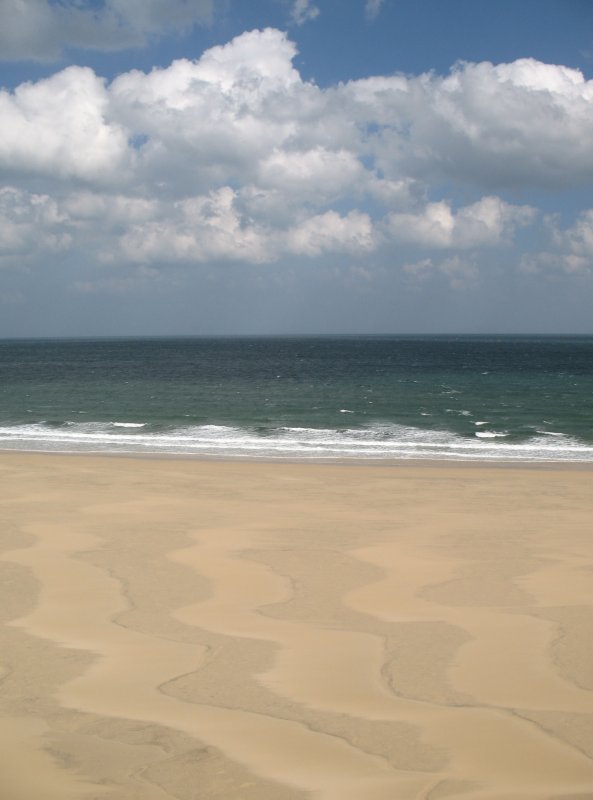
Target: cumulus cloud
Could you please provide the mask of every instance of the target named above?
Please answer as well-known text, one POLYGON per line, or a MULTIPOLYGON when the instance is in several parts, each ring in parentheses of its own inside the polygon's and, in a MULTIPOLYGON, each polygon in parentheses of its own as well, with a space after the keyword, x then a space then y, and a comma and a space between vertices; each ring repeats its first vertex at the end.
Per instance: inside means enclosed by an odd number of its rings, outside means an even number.
POLYGON ((549 250, 526 255, 522 258, 521 265, 522 271, 528 273, 536 273, 540 272, 553 273, 586 274, 593 273, 593 209, 584 209, 572 225, 564 229, 560 227, 557 219, 552 218, 548 220, 548 225, 551 236, 551 246, 549 250))
POLYGON ((88 190, 71 192, 60 204, 61 212, 79 227, 101 223, 115 228, 151 220, 158 212, 159 204, 154 198, 134 197, 117 194, 99 194, 88 190))
POLYGON ((305 116, 312 101, 309 95, 320 95, 319 89, 302 82, 292 63, 297 48, 282 33, 270 29, 242 35, 226 45, 209 49, 199 61, 179 60, 166 69, 156 69, 147 74, 137 71, 123 74, 109 87, 113 113, 132 132, 145 140, 140 153, 142 170, 148 179, 175 186, 177 191, 205 190, 232 180, 244 183, 252 180, 261 160, 271 155, 275 148, 283 147, 301 125, 298 117, 305 116))
POLYGON ((102 183, 111 178, 120 178, 127 165, 129 155, 127 137, 120 125, 106 120, 108 97, 103 81, 88 68, 70 67, 65 70, 35 84, 24 83, 12 94, 0 90, 0 115, 2 119, 2 130, 0 134, 0 169, 12 174, 51 175, 58 178, 74 178, 102 183))
POLYGON ((586 81, 580 71, 561 66, 545 64, 533 59, 521 59, 510 64, 460 63, 446 77, 435 75, 376 77, 352 82, 343 89, 350 98, 358 120, 373 120, 378 129, 369 139, 370 150, 387 176, 400 173, 402 169, 430 180, 445 178, 488 188, 515 188, 523 186, 561 188, 590 181, 593 176, 593 138, 587 134, 593 124, 593 81, 586 81))
POLYGON ((259 263, 271 260, 265 234, 255 225, 244 224, 234 204, 235 193, 229 186, 204 196, 190 198, 174 203, 171 208, 161 207, 157 218, 142 224, 132 225, 119 241, 122 254, 131 261, 139 263, 193 262, 228 260, 241 260, 259 263))
POLYGON ((574 225, 564 232, 557 235, 560 244, 569 250, 569 255, 574 256, 588 262, 590 268, 593 264, 593 209, 589 209, 582 212, 574 225))
POLYGON ((363 181, 365 171, 361 163, 354 154, 342 149, 333 152, 322 147, 317 147, 306 151, 295 151, 275 149, 268 157, 262 160, 257 178, 258 185, 264 188, 273 188, 286 192, 293 197, 297 196, 302 201, 316 202, 322 197, 326 200, 338 198, 346 192, 351 191, 358 181, 363 181))
POLYGON ((387 220, 388 232, 398 241, 422 246, 426 248, 443 249, 457 248, 463 250, 479 247, 502 245, 518 226, 523 226, 533 221, 536 211, 528 206, 518 206, 509 204, 497 197, 487 196, 475 203, 461 208, 455 213, 449 203, 443 201, 430 203, 419 213, 392 213, 387 220))
POLYGON ((376 241, 371 220, 367 214, 356 212, 350 212, 344 217, 332 210, 323 214, 312 217, 296 227, 287 231, 285 237, 290 252, 310 256, 316 256, 326 252, 349 252, 362 253, 372 251, 376 245, 376 241))
POLYGON ((53 3, 48 0, 2 0, 0 7, 0 60, 26 60, 51 61, 60 57, 66 47, 112 51, 145 44, 149 38, 172 32, 181 32, 197 25, 209 24, 212 16, 212 0, 104 0, 98 4, 77 0, 63 0, 59 3, 53 3))
POLYGON ((182 59, 147 73, 135 70, 121 75, 108 86, 88 68, 71 67, 46 80, 1 93, 0 168, 43 172, 90 180, 111 174, 122 180, 128 167, 135 169, 131 180, 177 194, 202 193, 224 185, 256 185, 269 190, 284 181, 291 194, 303 187, 304 195, 331 196, 332 192, 348 192, 352 183, 385 199, 394 187, 420 187, 444 178, 456 185, 469 184, 490 195, 494 186, 507 189, 540 186, 563 188, 589 181, 593 176, 593 81, 586 82, 578 71, 525 59, 509 64, 460 64, 445 78, 435 75, 374 77, 324 89, 303 80, 293 65, 296 46, 280 31, 270 29, 242 34, 223 46, 213 47, 195 61, 182 59))
MULTIPOLYGON (((57 246, 84 247, 102 262, 140 264, 239 262, 269 263, 290 256, 313 259, 336 252, 360 259, 372 252, 393 253, 395 262, 421 265, 405 270, 410 274, 470 275, 478 249, 509 245, 516 231, 536 221, 535 209, 501 199, 491 187, 576 186, 593 176, 593 86, 578 71, 525 59, 507 65, 459 64, 448 76, 378 76, 323 89, 302 79, 293 64, 297 47, 280 31, 269 29, 242 34, 226 44, 209 49, 197 60, 181 59, 161 69, 125 72, 109 84, 88 68, 70 67, 42 80, 0 93, 0 177, 27 210, 19 229, 8 206, 0 208, 6 249, 33 235, 33 224, 57 246), (54 221, 34 216, 32 196, 46 197, 58 216, 54 221), (437 200, 431 186, 445 177, 451 196, 437 200), (434 251, 447 251, 440 261, 434 251)), ((556 246, 576 263, 589 258, 590 219, 584 215, 556 246)), ((156 1, 142 8, 158 15, 164 6, 156 1)), ((110 0, 113 13, 123 5, 110 0)))
POLYGON ((11 187, 0 188, 0 265, 23 265, 39 254, 64 250, 70 246, 72 238, 64 226, 65 218, 60 212, 57 203, 47 195, 33 194, 11 187))
POLYGON ((144 264, 177 261, 181 262, 242 261, 257 263, 270 262, 287 253, 314 257, 330 252, 361 252, 372 250, 374 246, 372 222, 367 214, 352 211, 344 217, 333 211, 301 219, 298 223, 282 228, 274 228, 260 224, 243 216, 237 202, 237 193, 228 186, 206 196, 193 197, 174 203, 172 208, 161 207, 154 219, 130 227, 120 240, 121 253, 130 261, 144 264))

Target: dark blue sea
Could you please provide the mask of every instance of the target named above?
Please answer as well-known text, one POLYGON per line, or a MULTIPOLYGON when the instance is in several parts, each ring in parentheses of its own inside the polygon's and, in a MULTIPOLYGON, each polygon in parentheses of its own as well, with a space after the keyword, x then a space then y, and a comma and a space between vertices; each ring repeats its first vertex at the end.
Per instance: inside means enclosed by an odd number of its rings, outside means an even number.
POLYGON ((593 337, 438 336, 337 336, 333 337, 191 338, 72 340, 0 340, 0 449, 11 450, 104 453, 142 453, 299 460, 406 459, 554 462, 593 462, 593 337))

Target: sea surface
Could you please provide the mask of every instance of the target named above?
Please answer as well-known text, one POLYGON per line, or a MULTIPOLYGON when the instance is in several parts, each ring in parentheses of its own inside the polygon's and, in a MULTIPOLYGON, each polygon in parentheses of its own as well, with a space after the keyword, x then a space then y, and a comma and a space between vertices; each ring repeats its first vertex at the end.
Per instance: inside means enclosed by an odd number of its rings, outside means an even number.
POLYGON ((404 459, 513 461, 522 462, 593 462, 593 337, 438 336, 337 336, 333 337, 250 337, 72 340, 0 340, 0 450, 108 453, 141 453, 299 460, 404 459))

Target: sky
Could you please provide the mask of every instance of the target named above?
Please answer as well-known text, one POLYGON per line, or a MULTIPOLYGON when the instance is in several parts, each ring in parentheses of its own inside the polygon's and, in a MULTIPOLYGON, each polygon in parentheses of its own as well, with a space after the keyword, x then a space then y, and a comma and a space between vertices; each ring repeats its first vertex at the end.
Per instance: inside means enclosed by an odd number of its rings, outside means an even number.
POLYGON ((586 0, 79 0, 0 0, 0 337, 374 333, 593 333, 593 2, 586 0))

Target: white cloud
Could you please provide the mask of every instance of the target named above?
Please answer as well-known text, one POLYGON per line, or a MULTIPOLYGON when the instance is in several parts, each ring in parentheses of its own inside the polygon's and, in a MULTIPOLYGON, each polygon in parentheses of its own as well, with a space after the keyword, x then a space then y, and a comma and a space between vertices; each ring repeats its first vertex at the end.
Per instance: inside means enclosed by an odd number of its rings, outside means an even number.
POLYGON ((559 273, 584 274, 593 273, 593 209, 586 209, 581 212, 573 224, 567 228, 563 229, 559 227, 558 220, 554 219, 548 220, 548 225, 551 236, 551 246, 550 250, 524 256, 521 263, 522 272, 531 273, 545 272, 550 273, 559 273))
POLYGON ((319 8, 312 3, 311 0, 294 0, 291 10, 290 16, 293 23, 299 26, 318 17, 320 13, 319 8))
POLYGON ((64 49, 70 47, 112 51, 145 44, 149 37, 187 30, 196 25, 210 24, 212 16, 213 0, 105 0, 97 5, 81 0, 63 0, 59 3, 53 3, 48 0, 2 0, 0 7, 0 60, 25 60, 50 61, 59 58, 64 49))
POLYGON ((373 21, 377 17, 380 12, 381 8, 383 4, 383 0, 366 0, 365 5, 365 15, 368 20, 373 21))
POLYGON ((295 254, 315 257, 327 252, 357 253, 372 250, 375 245, 372 222, 367 214, 355 212, 342 216, 333 211, 319 215, 307 217, 285 228, 265 226, 244 217, 240 212, 237 193, 228 186, 208 195, 189 198, 173 204, 173 208, 161 207, 157 219, 131 226, 120 240, 121 253, 131 262, 144 263, 235 261, 262 263, 271 262, 285 254, 295 254))
POLYGON ((266 105, 270 100, 278 100, 280 93, 293 91, 303 86, 298 71, 291 65, 296 53, 296 46, 281 32, 270 28, 242 34, 227 44, 209 49, 196 62, 185 59, 175 60, 168 68, 155 68, 148 74, 135 70, 123 74, 112 83, 111 92, 116 107, 121 114, 127 114, 131 121, 141 125, 150 123, 150 113, 156 113, 155 132, 167 125, 171 126, 172 120, 163 115, 174 112, 179 115, 173 119, 177 124, 196 123, 204 112, 212 111, 222 116, 223 122, 232 123, 232 117, 240 112, 246 115, 247 122, 252 115, 272 112, 266 105), (191 114, 189 121, 184 114, 191 114))
POLYGON ((264 188, 276 189, 302 201, 316 202, 322 198, 325 201, 338 198, 345 193, 352 192, 358 183, 365 180, 363 166, 354 154, 342 149, 332 152, 320 146, 304 152, 276 149, 261 162, 258 177, 258 185, 264 188))
POLYGON ((421 183, 411 178, 405 178, 398 180, 393 180, 381 178, 374 174, 369 177, 368 172, 365 176, 367 182, 364 186, 365 190, 382 205, 391 210, 398 210, 414 208, 421 204, 425 201, 426 187, 421 183))
POLYGON ((361 123, 373 120, 378 129, 369 138, 369 148, 387 177, 397 176, 403 171, 430 180, 444 178, 488 188, 528 186, 558 188, 585 183, 593 179, 593 138, 589 133, 593 126, 593 81, 586 81, 579 70, 542 63, 532 59, 521 59, 512 63, 502 65, 461 63, 446 77, 428 74, 410 78, 403 76, 375 77, 346 84, 343 91, 351 99, 353 112, 361 123))
POLYGON ((292 62, 297 50, 282 32, 268 29, 243 34, 225 45, 212 48, 195 61, 183 59, 148 73, 133 71, 120 75, 109 87, 88 68, 71 67, 46 80, 1 93, 0 165, 12 175, 34 173, 101 183, 112 180, 174 196, 202 194, 225 185, 248 186, 270 191, 284 181, 286 200, 302 191, 303 200, 315 196, 321 205, 337 193, 370 192, 377 200, 400 207, 407 191, 410 204, 432 181, 446 178, 455 185, 471 183, 483 193, 492 194, 492 187, 573 186, 593 178, 593 82, 586 82, 578 71, 525 59, 507 65, 462 64, 444 78, 435 75, 376 77, 324 89, 302 80, 292 62))
POLYGON ((403 265, 403 271, 416 280, 422 281, 434 274, 440 273, 446 277, 452 288, 461 289, 470 285, 478 278, 479 271, 474 260, 455 255, 437 262, 431 258, 426 258, 416 262, 403 265))
POLYGON ((159 203, 152 198, 132 197, 123 195, 99 194, 88 191, 70 193, 61 204, 62 211, 74 223, 91 225, 102 224, 120 228, 124 226, 150 220, 158 213, 159 203))
POLYGON ((561 244, 567 245, 571 255, 577 256, 588 260, 590 265, 593 263, 593 209, 589 209, 582 212, 574 225, 559 237, 561 244))
POLYGON ((146 223, 131 226, 120 240, 121 251, 130 261, 140 263, 197 262, 234 260, 260 263, 271 260, 271 254, 265 233, 256 226, 244 224, 235 206, 235 192, 228 186, 205 196, 189 198, 175 203, 170 208, 162 207, 159 218, 146 223))
POLYGON ((424 248, 445 249, 455 248, 464 250, 479 247, 500 245, 506 242, 516 228, 530 223, 534 219, 535 210, 528 206, 517 206, 509 204, 497 197, 487 196, 473 204, 461 208, 455 213, 447 201, 428 203, 421 213, 392 213, 387 220, 388 231, 396 241, 417 245, 424 248))
POLYGON ((64 225, 65 220, 56 203, 48 195, 32 194, 11 187, 0 188, 0 265, 20 266, 28 262, 34 257, 49 252, 61 251, 69 247, 72 240, 64 225))
MULTIPOLYGON (((313 215, 300 211, 298 219, 290 218, 280 225, 263 224, 242 213, 240 194, 227 186, 203 196, 196 196, 173 202, 150 200, 122 195, 98 195, 87 191, 70 193, 60 204, 46 195, 28 193, 14 187, 0 189, 0 263, 14 266, 30 261, 31 257, 50 251, 84 251, 85 262, 92 261, 118 268, 121 264, 164 265, 175 263, 213 263, 223 261, 254 263, 269 263, 287 255, 299 255, 313 259, 326 253, 358 254, 371 251, 377 246, 377 238, 370 216, 354 210, 343 216, 334 211, 313 215)), ((113 278, 100 278, 98 286, 113 285, 113 278)))
POLYGON ((456 255, 445 259, 437 264, 437 269, 447 277, 451 286, 456 289, 463 288, 472 283, 478 276, 478 268, 473 260, 456 255))
POLYGON ((260 162, 294 137, 300 127, 299 116, 304 116, 321 93, 317 88, 303 83, 291 63, 296 51, 283 33, 269 29, 242 35, 225 46, 212 48, 198 61, 178 60, 166 69, 156 69, 148 74, 135 71, 123 75, 113 82, 110 91, 113 114, 134 134, 147 140, 139 153, 144 177, 184 193, 207 190, 230 180, 246 183, 252 180, 260 162))
POLYGON ((363 253, 372 251, 377 243, 370 217, 366 214, 358 212, 350 212, 345 216, 341 216, 333 210, 323 214, 312 217, 287 232, 284 237, 288 245, 287 249, 296 254, 311 256, 318 256, 325 252, 363 253))
POLYGON ((0 116, 3 120, 0 135, 0 168, 11 174, 34 175, 50 175, 59 179, 77 179, 102 184, 111 180, 119 181, 129 165, 128 139, 121 126, 106 119, 108 97, 103 81, 88 68, 70 67, 35 84, 25 83, 18 87, 13 94, 0 90, 0 116))
MULTIPOLYGON (((303 80, 293 65, 297 47, 282 32, 270 29, 242 34, 225 45, 212 48, 195 61, 184 59, 146 73, 136 70, 122 74, 108 85, 89 68, 71 67, 36 83, 21 84, 14 92, 0 92, 0 176, 21 198, 46 197, 58 216, 54 222, 24 213, 22 226, 6 209, 0 209, 5 249, 16 253, 36 231, 54 247, 66 246, 104 264, 214 263, 220 261, 268 263, 290 256, 317 259, 328 253, 346 253, 354 259, 375 251, 396 264, 408 259, 408 274, 440 272, 453 281, 470 280, 480 249, 512 244, 515 231, 537 220, 533 207, 506 202, 490 188, 496 183, 509 187, 577 185, 593 176, 593 86, 577 71, 524 59, 507 65, 461 64, 449 76, 379 76, 324 89, 303 80), (436 200, 432 182, 446 178, 449 189, 451 197, 436 200), (446 251, 447 259, 434 258, 438 250, 446 251)), ((591 219, 584 214, 569 231, 560 232, 556 248, 566 269, 580 269, 590 258, 591 219)), ((31 199, 18 201, 33 208, 31 199)))

